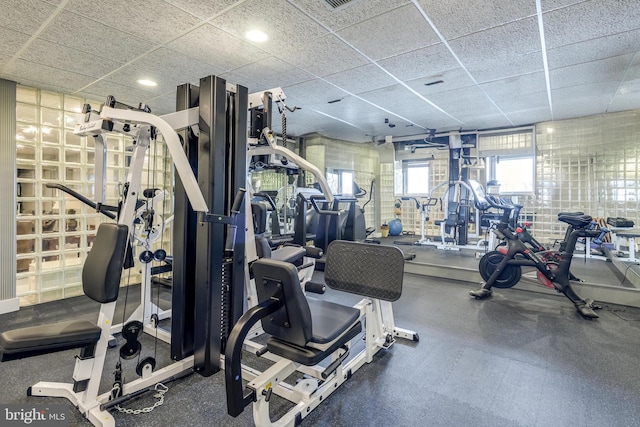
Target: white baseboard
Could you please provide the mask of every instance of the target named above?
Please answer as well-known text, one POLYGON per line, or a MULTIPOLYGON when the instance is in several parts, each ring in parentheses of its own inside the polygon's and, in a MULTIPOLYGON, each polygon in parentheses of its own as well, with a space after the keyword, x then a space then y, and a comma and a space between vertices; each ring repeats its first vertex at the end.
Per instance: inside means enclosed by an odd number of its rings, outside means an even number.
POLYGON ((17 311, 19 310, 19 299, 17 298, 14 298, 6 300, 1 300, 0 303, 0 314, 2 314, 17 311))

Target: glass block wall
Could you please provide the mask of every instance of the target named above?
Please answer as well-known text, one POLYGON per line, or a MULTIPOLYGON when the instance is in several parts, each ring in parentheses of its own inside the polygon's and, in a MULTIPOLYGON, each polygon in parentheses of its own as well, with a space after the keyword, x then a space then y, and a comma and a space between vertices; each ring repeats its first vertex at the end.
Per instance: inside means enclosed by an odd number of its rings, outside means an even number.
MULTIPOLYGON (((81 294, 81 270, 86 255, 93 242, 99 224, 108 219, 65 193, 45 187, 47 183, 61 183, 91 199, 95 198, 95 151, 93 138, 80 137, 73 134, 73 128, 83 104, 88 102, 97 108, 99 102, 22 86, 17 87, 16 121, 17 235, 17 295, 22 306, 64 298, 81 294)), ((131 139, 118 134, 107 136, 107 173, 106 204, 116 205, 125 180, 131 153, 127 148, 133 144, 131 139)), ((161 142, 151 149, 145 163, 142 186, 159 188, 171 183, 172 175, 163 172, 171 169, 170 159, 165 156, 164 146, 161 142), (149 169, 150 164, 156 164, 155 173, 149 169)), ((135 283, 141 281, 136 268, 131 281, 135 283)), ((171 212, 170 196, 164 206, 165 212, 171 212)), ((156 212, 162 211, 163 207, 155 207, 156 212)))
POLYGON ((564 227, 556 220, 557 212, 579 210, 595 217, 625 217, 634 221, 636 225, 640 224, 639 202, 640 132, 640 110, 543 123, 536 125, 536 198, 522 200, 535 219, 534 224, 536 234, 550 240, 562 235, 564 227))

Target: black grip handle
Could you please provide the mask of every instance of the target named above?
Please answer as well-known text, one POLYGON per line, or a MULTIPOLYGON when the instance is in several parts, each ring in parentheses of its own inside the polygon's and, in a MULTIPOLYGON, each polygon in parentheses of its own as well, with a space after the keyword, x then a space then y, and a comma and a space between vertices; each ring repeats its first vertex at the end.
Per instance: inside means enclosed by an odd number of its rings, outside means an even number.
POLYGON ((325 210, 320 208, 317 203, 317 199, 312 196, 310 199, 312 205, 315 211, 320 214, 325 215, 339 215, 338 211, 329 210, 325 210))
POLYGON ((311 258, 320 259, 324 254, 322 249, 314 246, 307 246, 309 247, 305 247, 306 252, 306 256, 311 258))
POLYGON ((274 201, 270 195, 266 193, 260 192, 256 193, 254 193, 253 197, 255 198, 259 198, 263 199, 267 201, 271 207, 271 210, 277 210, 277 207, 274 201))
POLYGON ((402 195, 401 200, 406 201, 414 200, 412 201, 414 201, 416 205, 416 209, 420 209, 420 204, 416 197, 411 197, 407 196, 403 196, 402 195))
POLYGON ((239 188, 231 208, 231 212, 234 213, 238 213, 240 210, 246 191, 247 190, 243 188, 239 188))
POLYGON ((83 195, 73 190, 68 187, 61 184, 53 183, 45 184, 47 188, 57 189, 62 191, 70 195, 78 200, 103 214, 111 219, 116 219, 116 215, 108 211, 108 207, 103 205, 99 205, 89 199, 83 195))

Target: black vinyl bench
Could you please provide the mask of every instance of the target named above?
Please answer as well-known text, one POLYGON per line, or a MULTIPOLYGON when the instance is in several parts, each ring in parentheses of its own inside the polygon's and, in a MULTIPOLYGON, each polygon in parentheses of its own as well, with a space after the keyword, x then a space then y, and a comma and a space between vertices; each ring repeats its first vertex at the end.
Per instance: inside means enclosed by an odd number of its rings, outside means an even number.
MULTIPOLYGON (((95 323, 85 320, 73 320, 63 322, 11 330, 0 334, 0 361, 6 361, 77 348, 83 348, 83 357, 92 357, 97 343, 101 336, 101 327, 95 323)), ((82 277, 83 291, 91 299, 102 304, 117 300, 127 241, 128 226, 111 223, 104 223, 99 226, 94 243, 83 266, 82 277)))

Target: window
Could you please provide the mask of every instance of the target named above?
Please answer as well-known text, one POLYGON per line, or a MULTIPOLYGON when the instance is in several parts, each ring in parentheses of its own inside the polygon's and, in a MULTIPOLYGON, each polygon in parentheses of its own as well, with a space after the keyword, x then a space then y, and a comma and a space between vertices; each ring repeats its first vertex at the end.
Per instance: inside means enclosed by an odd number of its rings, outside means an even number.
POLYGON ((350 170, 327 169, 326 174, 327 182, 333 194, 350 195, 354 195, 354 172, 350 170))
POLYGON ((425 161, 411 161, 405 160, 403 163, 403 194, 408 195, 424 195, 429 193, 429 178, 430 172, 428 163, 425 161))
POLYGON ((486 159, 487 171, 487 181, 497 181, 500 186, 500 193, 511 194, 534 193, 535 173, 534 139, 533 128, 523 128, 511 131, 481 134, 479 138, 479 155, 486 159))
POLYGON ((500 193, 514 194, 519 193, 533 193, 534 189, 534 161, 533 156, 512 158, 513 157, 502 157, 498 156, 491 159, 489 163, 490 170, 489 175, 493 180, 497 180, 500 185, 500 193))

